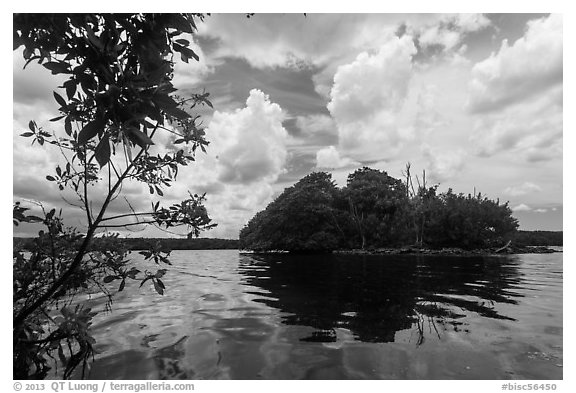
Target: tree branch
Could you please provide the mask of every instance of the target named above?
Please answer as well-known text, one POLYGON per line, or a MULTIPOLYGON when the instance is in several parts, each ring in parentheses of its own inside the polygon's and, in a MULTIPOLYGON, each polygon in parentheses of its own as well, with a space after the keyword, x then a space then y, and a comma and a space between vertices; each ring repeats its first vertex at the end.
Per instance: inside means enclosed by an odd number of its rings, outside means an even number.
MULTIPOLYGON (((31 314, 46 301, 51 298, 73 273, 76 268, 80 265, 95 232, 98 228, 100 223, 113 195, 120 186, 125 178, 133 167, 133 163, 130 164, 114 185, 108 194, 98 215, 89 227, 85 237, 73 261, 69 267, 52 286, 31 305, 29 307, 22 309, 14 319, 14 328, 19 327, 24 321, 31 314)), ((136 158, 138 158, 148 149, 149 145, 140 150, 136 158)), ((149 138, 152 138, 158 128, 159 124, 157 123, 149 138)))

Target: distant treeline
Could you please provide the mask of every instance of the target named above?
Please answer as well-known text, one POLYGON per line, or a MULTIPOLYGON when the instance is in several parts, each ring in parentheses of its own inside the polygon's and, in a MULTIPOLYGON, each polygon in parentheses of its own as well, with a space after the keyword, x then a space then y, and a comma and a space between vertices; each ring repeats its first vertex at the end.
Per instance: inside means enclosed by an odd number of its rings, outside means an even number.
MULTIPOLYGON (((159 241, 164 248, 174 250, 199 250, 222 249, 239 249, 239 241, 234 239, 204 238, 192 239, 170 238, 120 238, 119 240, 123 241, 129 249, 136 250, 148 249, 152 245, 159 241)), ((512 237, 512 244, 515 246, 563 246, 563 231, 518 231, 512 237)), ((14 247, 28 249, 34 240, 34 238, 13 237, 14 247)), ((93 241, 98 242, 98 237, 93 241)))
POLYGON ((512 244, 516 246, 563 246, 563 231, 517 231, 512 238, 512 244))
MULTIPOLYGON (((173 250, 192 250, 215 249, 238 249, 238 240, 230 239, 208 238, 198 238, 194 239, 180 238, 119 238, 130 250, 143 250, 148 249, 153 245, 159 242, 163 248, 173 250)), ((22 238, 14 237, 14 246, 28 249, 34 240, 34 238, 22 238)), ((100 241, 97 237, 92 240, 96 244, 100 241)))

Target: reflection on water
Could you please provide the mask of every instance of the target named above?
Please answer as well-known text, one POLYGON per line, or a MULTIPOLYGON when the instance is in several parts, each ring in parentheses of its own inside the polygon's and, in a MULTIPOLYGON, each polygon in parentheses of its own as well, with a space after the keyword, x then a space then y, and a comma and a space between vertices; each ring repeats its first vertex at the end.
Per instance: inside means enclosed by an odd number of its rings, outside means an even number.
POLYGON ((436 323, 450 323, 457 326, 463 323, 457 321, 472 312, 490 318, 515 320, 493 308, 496 302, 516 304, 516 298, 523 296, 513 290, 520 282, 517 259, 511 258, 503 262, 503 258, 487 258, 477 257, 461 258, 398 256, 334 256, 242 255, 240 259, 240 271, 245 277, 244 282, 251 286, 266 290, 270 295, 255 300, 290 314, 282 319, 284 324, 310 326, 320 330, 302 340, 311 341, 335 341, 334 328, 344 328, 350 330, 357 340, 364 342, 394 342, 396 332, 416 326, 420 344, 424 339, 424 328, 430 326, 437 330, 436 323))
MULTIPOLYGON (((167 295, 161 297, 134 284, 118 295, 111 314, 99 314, 93 328, 98 352, 90 375, 91 379, 381 379, 516 379, 562 379, 562 254, 526 255, 502 257, 449 257, 427 256, 275 255, 240 254, 232 250, 217 251, 180 251, 174 253, 174 266, 166 276, 167 295)), ((96 307, 104 300, 93 300, 96 307)))

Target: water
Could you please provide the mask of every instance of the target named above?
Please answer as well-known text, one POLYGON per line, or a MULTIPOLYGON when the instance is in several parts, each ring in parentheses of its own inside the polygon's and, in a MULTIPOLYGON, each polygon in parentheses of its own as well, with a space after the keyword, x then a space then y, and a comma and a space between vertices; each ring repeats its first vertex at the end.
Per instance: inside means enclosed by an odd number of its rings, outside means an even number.
MULTIPOLYGON (((163 279, 168 289, 164 296, 156 295, 152 289, 133 283, 115 297, 112 313, 101 313, 95 319, 92 331, 97 341, 96 354, 89 379, 562 379, 562 254, 532 254, 496 257, 376 256, 335 255, 331 256, 251 255, 232 250, 207 250, 203 251, 174 251, 172 257, 174 265, 163 279)), ((103 307, 104 299, 93 299, 94 308, 103 307)))

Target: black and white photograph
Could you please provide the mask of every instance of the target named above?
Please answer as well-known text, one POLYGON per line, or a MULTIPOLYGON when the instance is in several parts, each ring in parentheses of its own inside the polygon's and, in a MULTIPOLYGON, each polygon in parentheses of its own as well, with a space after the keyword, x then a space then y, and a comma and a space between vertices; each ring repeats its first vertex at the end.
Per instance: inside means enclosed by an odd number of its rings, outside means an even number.
MULTIPOLYGON (((194 391, 194 380, 395 380, 496 381, 492 390, 555 390, 564 379, 563 298, 563 13, 454 13, 210 12, 57 13, 13 12, 13 156, 12 379, 46 381, 75 380, 59 391, 73 391, 83 381, 139 381, 148 389, 147 381, 179 380, 179 390, 194 391)), ((382 392, 386 385, 369 385, 382 392)))

